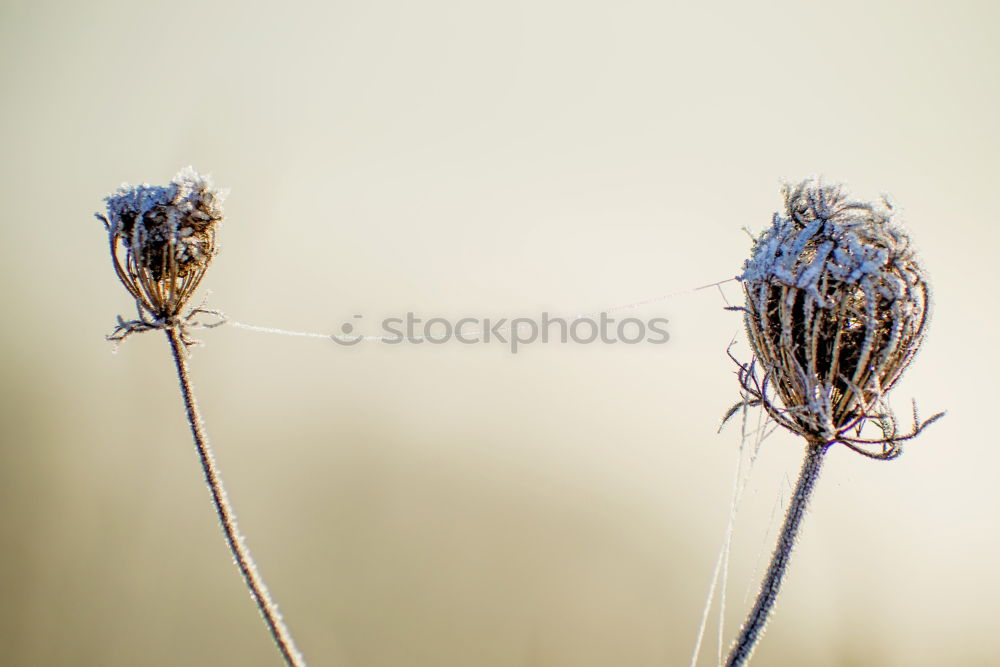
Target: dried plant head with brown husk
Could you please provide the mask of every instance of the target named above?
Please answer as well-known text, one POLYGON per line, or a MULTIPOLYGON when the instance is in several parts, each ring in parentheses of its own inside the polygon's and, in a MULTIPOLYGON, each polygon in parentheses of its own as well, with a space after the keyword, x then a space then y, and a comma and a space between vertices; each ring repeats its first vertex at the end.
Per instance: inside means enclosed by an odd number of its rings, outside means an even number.
POLYGON ((939 414, 920 424, 914 404, 912 431, 901 436, 886 397, 921 346, 928 319, 930 291, 906 233, 892 221, 893 210, 887 201, 868 203, 851 200, 842 187, 807 181, 785 191, 785 215, 775 213, 772 226, 757 238, 740 277, 747 298, 742 309, 754 360, 738 366, 743 399, 727 413, 724 422, 744 406, 761 406, 776 423, 807 439, 806 454, 772 558, 757 598, 729 654, 726 667, 740 667, 749 661, 778 597, 803 516, 828 449, 837 442, 871 458, 887 460, 899 456, 902 444, 943 415, 939 414), (882 430, 879 438, 862 438, 862 429, 871 422, 882 430))
MULTIPOLYGON (((214 188, 210 179, 187 167, 179 172, 170 184, 164 187, 145 184, 139 186, 123 185, 106 199, 107 215, 96 214, 106 225, 114 268, 120 280, 136 301, 139 319, 129 322, 119 321, 119 326, 110 338, 118 342, 136 331, 168 327, 182 320, 181 314, 200 283, 216 253, 216 226, 223 219, 222 202, 226 193, 214 188)), ((197 309, 185 317, 185 321, 196 312, 210 312, 197 309)))
POLYGON ((133 333, 161 329, 168 339, 179 381, 187 420, 220 525, 233 558, 276 646, 288 667, 305 667, 305 662, 267 589, 238 528, 235 513, 228 499, 196 399, 187 361, 187 348, 195 342, 186 334, 191 326, 200 326, 191 319, 198 313, 213 313, 221 318, 213 327, 225 321, 219 312, 196 308, 182 314, 216 254, 216 229, 223 216, 221 204, 225 194, 214 188, 210 180, 189 167, 180 171, 168 186, 124 185, 106 198, 107 215, 97 214, 108 232, 111 256, 117 276, 135 301, 139 319, 128 321, 118 318, 118 326, 109 339, 117 344, 133 333))
POLYGON ((906 232, 895 223, 889 202, 868 203, 851 200, 842 187, 806 181, 794 187, 785 187, 785 215, 775 214, 772 226, 756 240, 741 277, 746 297, 745 322, 755 361, 740 367, 740 381, 749 403, 762 405, 778 424, 817 443, 839 442, 867 456, 886 459, 899 455, 900 443, 916 435, 925 425, 916 420, 912 432, 901 436, 885 397, 914 357, 923 339, 930 308, 930 290, 906 232), (860 438, 861 429, 869 420, 881 427, 881 438, 860 438))

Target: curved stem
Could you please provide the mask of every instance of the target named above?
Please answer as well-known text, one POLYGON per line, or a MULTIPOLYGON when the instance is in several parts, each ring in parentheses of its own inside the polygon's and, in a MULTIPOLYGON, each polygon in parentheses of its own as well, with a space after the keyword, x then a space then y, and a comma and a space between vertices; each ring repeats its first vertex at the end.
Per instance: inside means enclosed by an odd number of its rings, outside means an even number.
POLYGON ((756 644, 759 640, 776 601, 808 502, 819 474, 828 444, 821 442, 809 441, 805 458, 771 562, 754 605, 745 622, 736 641, 732 647, 726 663, 727 667, 739 667, 748 663, 756 644))
POLYGON ((208 441, 192 387, 187 366, 185 345, 178 325, 166 329, 177 371, 186 408, 187 417, 199 455, 201 463, 225 537, 238 567, 286 664, 290 667, 305 667, 306 663, 297 648, 274 603, 238 530, 235 514, 228 500, 214 456, 208 441))

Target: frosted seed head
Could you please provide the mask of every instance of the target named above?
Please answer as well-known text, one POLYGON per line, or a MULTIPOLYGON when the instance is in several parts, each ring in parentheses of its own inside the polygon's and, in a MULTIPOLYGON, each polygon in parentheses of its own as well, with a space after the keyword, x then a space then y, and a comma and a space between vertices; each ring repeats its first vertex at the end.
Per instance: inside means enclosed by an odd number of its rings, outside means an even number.
POLYGON ((108 215, 99 217, 105 222, 109 235, 112 256, 118 276, 137 302, 140 309, 155 319, 165 321, 176 317, 190 298, 216 253, 215 236, 216 226, 223 218, 222 203, 225 193, 215 188, 208 177, 200 175, 190 166, 179 172, 168 186, 132 185, 124 184, 105 199, 108 215))
POLYGON ((871 203, 852 200, 843 188, 808 180, 785 190, 785 209, 757 239, 739 277, 743 283, 746 297, 745 322, 756 362, 765 374, 765 386, 770 386, 780 400, 779 421, 788 428, 813 440, 837 440, 847 430, 883 414, 884 396, 911 361, 922 340, 928 311, 929 288, 904 230, 893 222, 893 210, 885 202, 871 203))

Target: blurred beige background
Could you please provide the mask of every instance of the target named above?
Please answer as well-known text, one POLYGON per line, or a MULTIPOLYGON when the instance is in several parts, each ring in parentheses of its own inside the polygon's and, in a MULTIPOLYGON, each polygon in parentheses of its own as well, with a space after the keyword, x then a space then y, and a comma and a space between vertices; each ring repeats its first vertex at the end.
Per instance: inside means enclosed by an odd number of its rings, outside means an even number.
MULTIPOLYGON (((894 395, 902 414, 914 396, 926 414, 946 408, 950 414, 888 465, 836 450, 824 471, 783 596, 755 660, 758 665, 996 665, 1000 603, 996 414, 996 272, 1000 86, 995 3, 820 3, 510 2, 4 2, 0 6, 4 306, 0 463, 0 664, 60 666, 277 665, 278 659, 224 547, 187 431, 166 344, 155 332, 129 339, 115 356, 103 338, 132 306, 111 270, 102 227, 91 215, 121 181, 163 183, 189 163, 230 189, 220 255, 206 281, 211 304, 243 322, 330 333, 359 313, 367 324, 408 311, 451 317, 569 316, 685 290, 736 275, 750 246, 743 227, 761 230, 779 205, 779 183, 818 172, 868 198, 889 191, 901 207, 936 287, 936 312, 925 348, 894 395)), ((248 541, 310 664, 340 667, 650 667, 688 664, 726 521, 740 444, 738 425, 716 434, 719 418, 738 396, 727 344, 748 358, 739 318, 713 289, 655 302, 631 314, 670 319, 671 342, 663 346, 533 345, 514 357, 501 346, 336 346, 328 341, 277 337, 226 327, 200 333, 192 368, 207 424, 248 541)), ((800 463, 801 442, 778 433, 761 449, 738 512, 723 632, 727 644, 745 613, 774 539, 775 513, 800 463)), ((716 664, 717 623, 711 622, 699 665, 716 664)))

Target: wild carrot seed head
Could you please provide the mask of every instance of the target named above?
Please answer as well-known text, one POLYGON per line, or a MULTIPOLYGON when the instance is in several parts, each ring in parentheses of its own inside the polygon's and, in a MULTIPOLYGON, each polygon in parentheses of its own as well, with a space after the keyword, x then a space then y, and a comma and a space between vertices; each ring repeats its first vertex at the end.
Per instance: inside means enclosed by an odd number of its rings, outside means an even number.
POLYGON ((905 232, 892 221, 893 211, 888 202, 868 203, 851 200, 842 187, 807 181, 785 190, 785 214, 774 214, 773 223, 755 242, 740 278, 746 295, 745 322, 755 359, 765 373, 763 385, 753 378, 753 371, 740 373, 745 390, 753 379, 752 395, 765 398, 769 385, 780 399, 781 407, 768 406, 781 425, 816 441, 841 440, 845 430, 860 426, 868 419, 885 420, 883 397, 910 363, 922 340, 928 315, 929 288, 905 232))
POLYGON ((107 216, 98 215, 104 222, 108 231, 112 259, 119 278, 136 301, 139 308, 161 323, 177 318, 196 289, 216 252, 215 237, 216 226, 223 218, 222 203, 225 193, 214 188, 210 179, 187 167, 179 172, 168 186, 132 185, 125 184, 106 198, 107 216))

